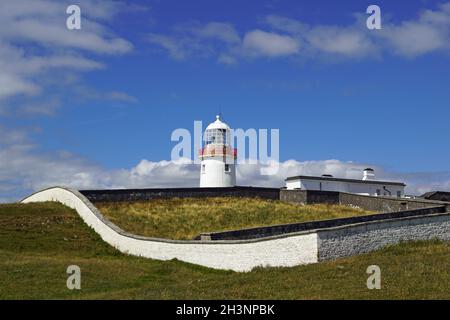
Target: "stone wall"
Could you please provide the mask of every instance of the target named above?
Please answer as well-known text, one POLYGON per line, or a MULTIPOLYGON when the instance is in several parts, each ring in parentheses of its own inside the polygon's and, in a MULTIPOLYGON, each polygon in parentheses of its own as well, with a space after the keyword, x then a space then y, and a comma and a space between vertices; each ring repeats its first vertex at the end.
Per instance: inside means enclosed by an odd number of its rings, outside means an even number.
POLYGON ((275 225, 264 227, 249 228, 229 231, 219 232, 203 233, 195 238, 197 239, 220 240, 241 240, 252 239, 275 236, 290 233, 308 231, 312 231, 327 228, 332 228, 345 225, 350 225, 367 222, 402 218, 409 217, 417 217, 439 213, 446 213, 446 206, 438 206, 436 207, 432 207, 396 212, 390 212, 344 218, 316 221, 275 225))
POLYGON ((425 208, 432 206, 441 205, 448 205, 450 204, 438 201, 419 199, 396 198, 394 197, 377 197, 353 194, 345 193, 340 193, 339 198, 339 203, 345 205, 350 205, 359 207, 365 210, 386 212, 389 211, 398 211, 425 208))
POLYGON ((294 203, 309 204, 323 203, 334 204, 339 204, 339 192, 328 191, 308 190, 294 190, 280 189, 280 200, 294 203))
POLYGON ((227 188, 170 188, 134 189, 92 190, 82 190, 79 192, 93 202, 145 201, 153 199, 168 198, 194 198, 217 197, 258 197, 264 199, 280 200, 294 203, 309 204, 323 203, 334 204, 340 204, 359 207, 365 210, 381 212, 409 210, 417 209, 440 205, 447 205, 450 212, 450 203, 433 200, 367 196, 347 193, 328 191, 306 190, 292 190, 273 188, 253 187, 238 186, 227 188))
POLYGON ((307 191, 307 203, 310 204, 318 204, 322 203, 331 204, 339 204, 339 200, 340 192, 328 191, 307 191))
POLYGON ((444 191, 435 191, 433 192, 429 192, 421 196, 425 199, 430 200, 434 200, 441 201, 450 202, 450 192, 444 191))
POLYGON ((91 202, 108 202, 131 201, 141 201, 164 198, 194 198, 217 197, 257 197, 267 199, 278 200, 280 197, 280 188, 274 188, 252 187, 239 186, 234 187, 224 188, 163 188, 141 189, 123 189, 101 190, 80 190, 80 193, 87 197, 91 202))
POLYGON ((348 226, 318 230, 318 260, 323 261, 370 252, 381 248, 391 244, 414 240, 426 240, 437 239, 450 241, 450 215, 448 214, 435 215, 420 217, 412 217, 352 225, 348 226))
POLYGON ((283 188, 281 189, 280 190, 280 200, 283 201, 294 203, 302 204, 306 204, 308 203, 307 198, 307 191, 305 190, 288 190, 284 188, 283 188))
POLYGON ((413 199, 401 198, 378 196, 379 197, 353 194, 349 193, 325 191, 305 190, 292 190, 280 189, 280 199, 289 202, 305 204, 324 203, 339 204, 358 207, 364 210, 382 212, 387 212, 411 210, 444 205, 450 212, 450 203, 440 201, 420 199, 413 199))

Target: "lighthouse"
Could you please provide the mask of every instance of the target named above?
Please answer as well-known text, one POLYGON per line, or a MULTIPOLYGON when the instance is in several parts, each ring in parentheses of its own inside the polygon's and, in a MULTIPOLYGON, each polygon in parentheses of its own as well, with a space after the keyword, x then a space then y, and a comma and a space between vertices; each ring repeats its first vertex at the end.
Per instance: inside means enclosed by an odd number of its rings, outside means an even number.
POLYGON ((201 161, 200 172, 200 187, 233 187, 236 183, 236 160, 237 154, 236 149, 233 149, 231 145, 231 128, 221 120, 219 114, 213 123, 209 124, 205 130, 203 140, 204 144, 202 149, 199 152, 199 156, 201 161))

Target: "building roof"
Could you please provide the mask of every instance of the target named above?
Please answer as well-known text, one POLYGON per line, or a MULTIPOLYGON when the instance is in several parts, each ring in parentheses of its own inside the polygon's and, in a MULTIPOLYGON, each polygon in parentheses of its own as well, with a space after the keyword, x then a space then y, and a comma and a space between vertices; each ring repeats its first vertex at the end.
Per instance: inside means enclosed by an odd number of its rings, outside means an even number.
POLYGON ((206 130, 215 129, 221 129, 230 130, 230 128, 226 123, 222 122, 219 115, 217 115, 216 118, 217 119, 206 127, 206 130))
POLYGON ((354 179, 340 178, 330 177, 312 176, 308 176, 301 175, 297 176, 294 176, 286 178, 285 181, 298 180, 304 179, 307 180, 333 181, 346 182, 353 183, 372 184, 389 185, 393 185, 406 186, 404 183, 400 182, 387 181, 371 180, 362 180, 354 179))

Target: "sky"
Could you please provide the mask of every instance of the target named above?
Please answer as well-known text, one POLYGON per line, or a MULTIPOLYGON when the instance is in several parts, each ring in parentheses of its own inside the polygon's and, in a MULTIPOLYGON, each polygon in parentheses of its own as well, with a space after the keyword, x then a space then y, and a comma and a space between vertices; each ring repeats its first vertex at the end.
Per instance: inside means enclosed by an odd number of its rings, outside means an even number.
POLYGON ((218 112, 232 128, 280 129, 278 172, 273 176, 260 175, 260 164, 238 166, 237 179, 239 185, 282 187, 285 177, 298 174, 319 175, 326 173, 341 177, 359 178, 366 166, 374 167, 378 178, 406 182, 408 193, 419 195, 430 190, 450 190, 450 107, 450 1, 286 1, 280 0, 264 1, 100 1, 0 0, 0 202, 16 201, 31 192, 54 185, 62 185, 80 189, 105 188, 198 186, 200 168, 188 159, 171 160, 171 151, 177 142, 171 141, 171 133, 179 127, 192 131, 196 120, 206 125, 214 120, 218 112), (66 8, 74 3, 81 8, 81 30, 68 30, 66 8), (381 30, 368 30, 366 7, 377 4, 381 11, 381 30))

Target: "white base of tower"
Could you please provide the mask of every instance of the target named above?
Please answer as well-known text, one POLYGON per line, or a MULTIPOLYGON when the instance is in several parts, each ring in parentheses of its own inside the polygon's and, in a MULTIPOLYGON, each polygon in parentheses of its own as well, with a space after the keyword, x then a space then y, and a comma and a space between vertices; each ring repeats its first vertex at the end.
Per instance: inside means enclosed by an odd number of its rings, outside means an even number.
POLYGON ((228 164, 226 169, 226 165, 221 156, 216 159, 212 158, 206 159, 201 162, 200 177, 200 187, 232 187, 236 185, 236 179, 235 164, 233 163, 228 164))

